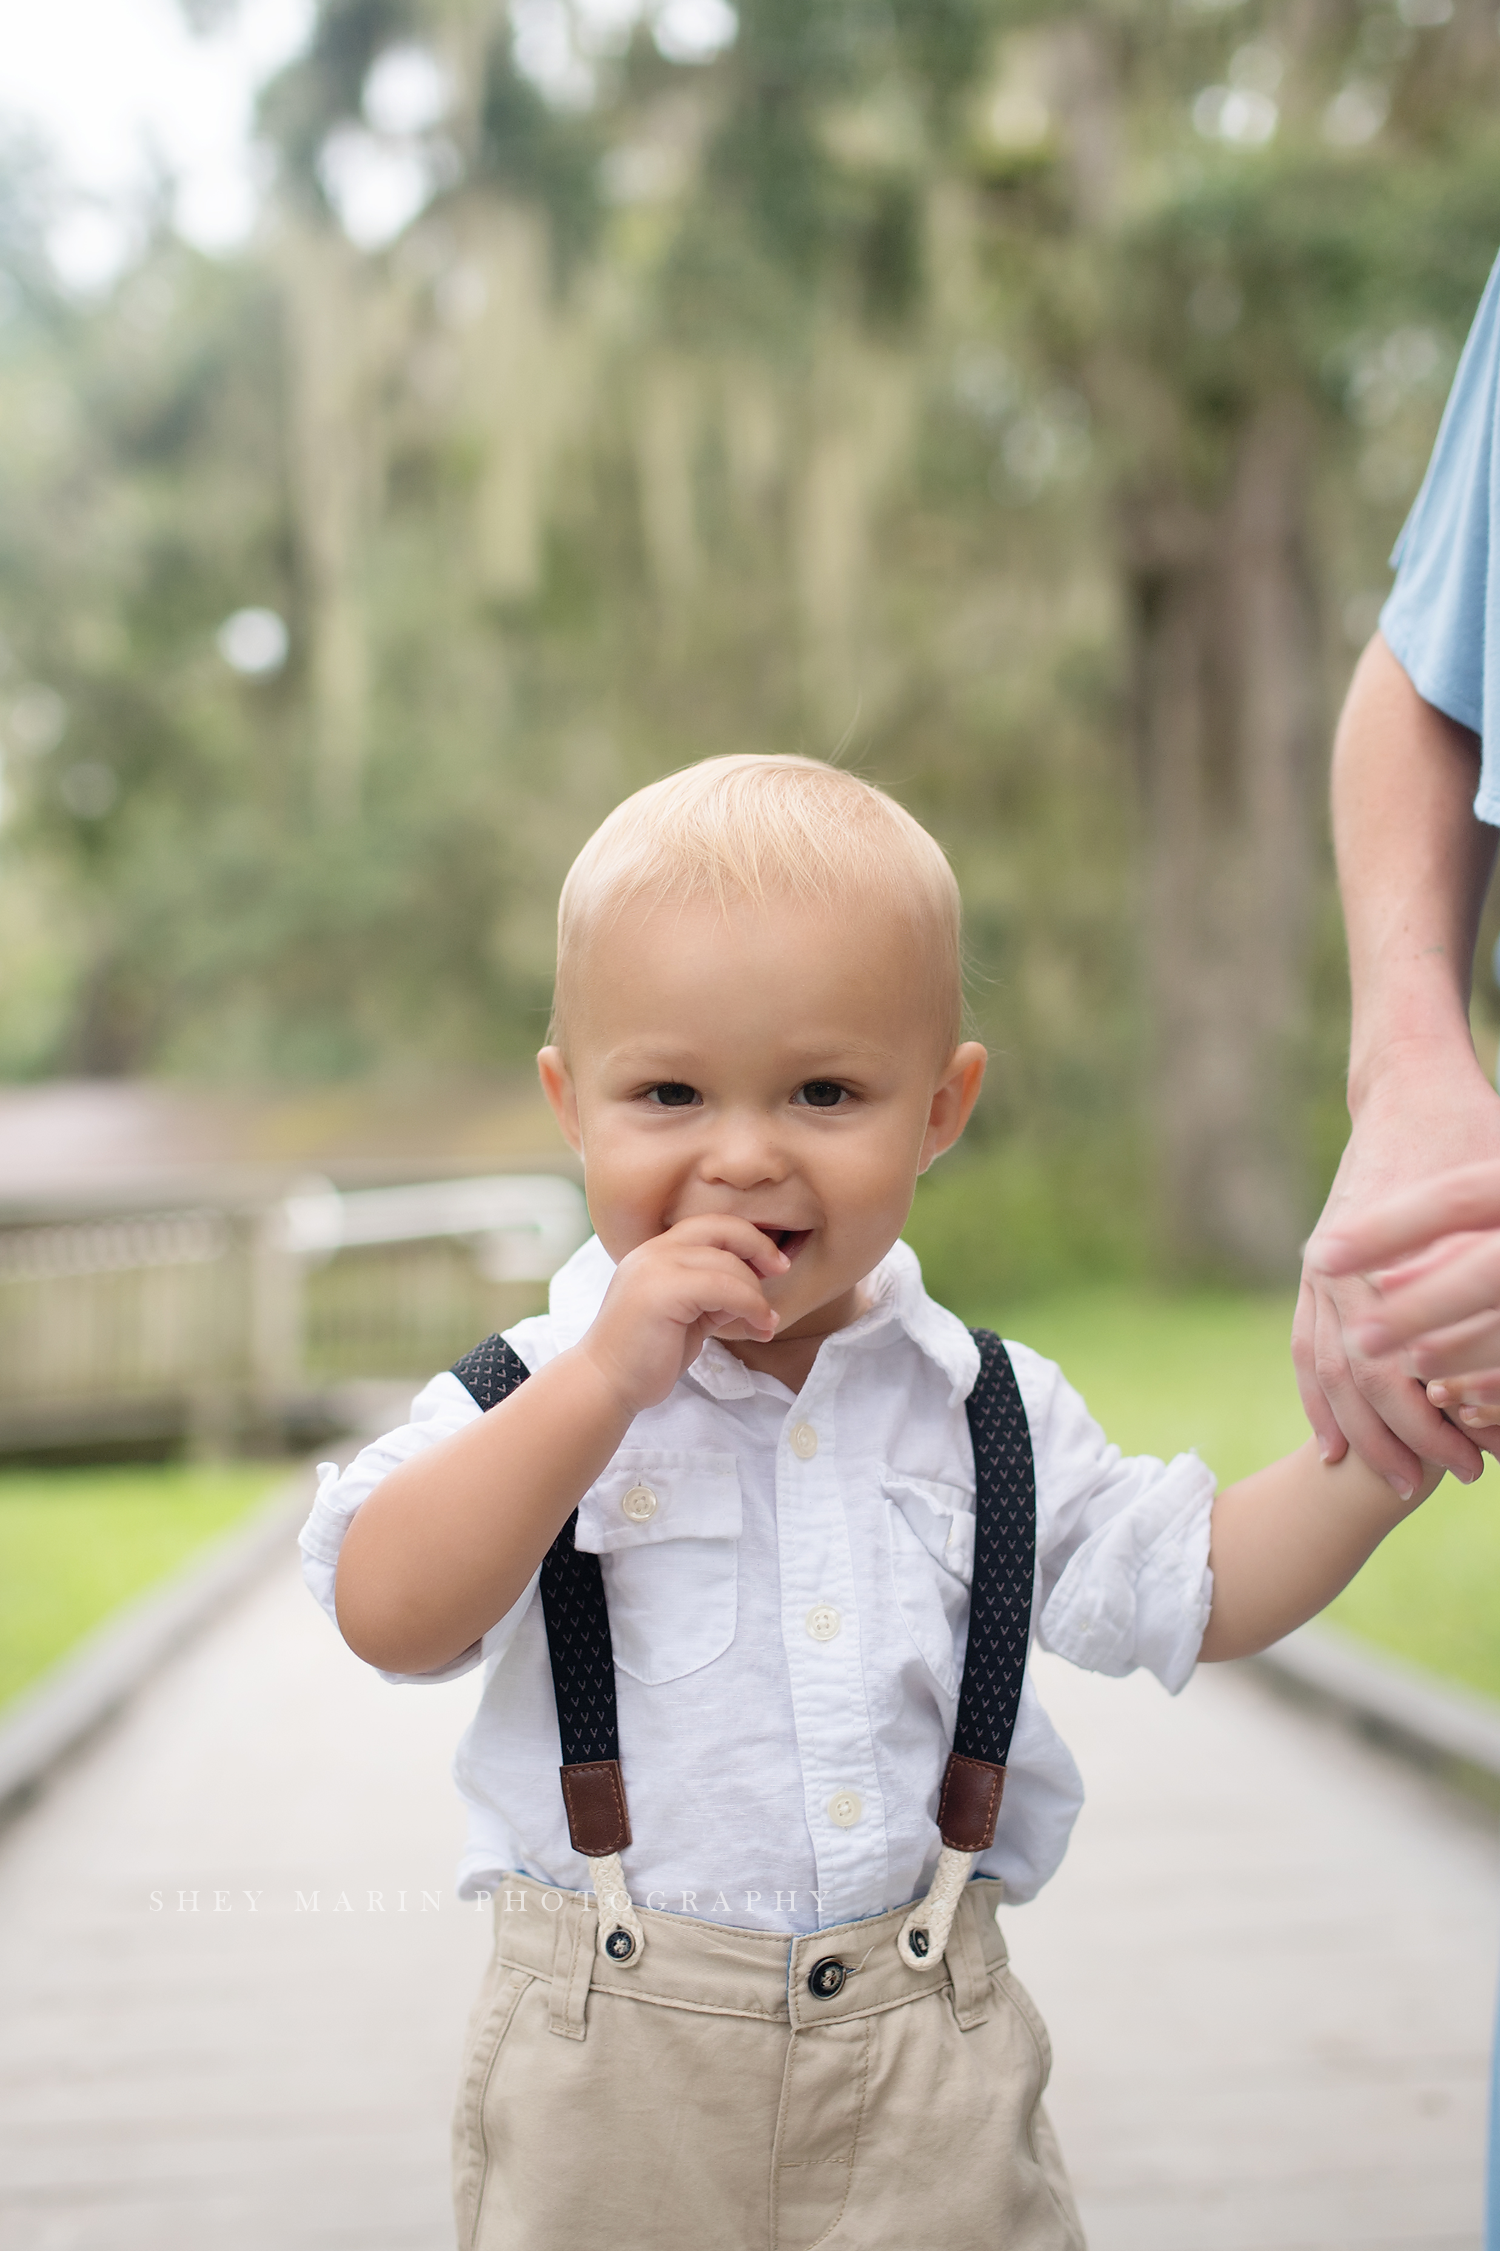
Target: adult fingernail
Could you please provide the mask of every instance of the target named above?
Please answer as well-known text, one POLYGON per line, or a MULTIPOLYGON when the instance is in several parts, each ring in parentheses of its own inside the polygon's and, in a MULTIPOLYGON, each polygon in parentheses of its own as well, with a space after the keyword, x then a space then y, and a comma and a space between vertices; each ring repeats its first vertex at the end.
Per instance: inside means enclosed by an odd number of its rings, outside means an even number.
POLYGON ((1395 1475, 1390 1475, 1387 1481, 1397 1495, 1403 1502, 1408 1501, 1412 1498, 1415 1488, 1411 1483, 1403 1481, 1395 1475))

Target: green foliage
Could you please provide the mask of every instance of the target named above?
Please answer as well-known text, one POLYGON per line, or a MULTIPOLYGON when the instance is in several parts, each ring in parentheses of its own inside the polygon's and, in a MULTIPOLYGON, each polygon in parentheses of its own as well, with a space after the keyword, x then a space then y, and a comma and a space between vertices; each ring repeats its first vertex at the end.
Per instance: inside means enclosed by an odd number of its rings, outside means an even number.
POLYGON ((551 218, 558 267, 565 275, 597 241, 602 215, 597 177, 603 144, 591 120, 559 116, 517 71, 508 41, 498 35, 491 40, 484 55, 476 174, 502 192, 538 202, 551 218))
MULTIPOLYGON (((1302 14, 1262 0, 1225 12, 947 0, 743 0, 738 41, 707 68, 673 65, 642 34, 596 63, 592 108, 553 106, 519 70, 503 25, 452 0, 323 0, 309 52, 267 90, 262 115, 280 167, 274 220, 252 255, 215 265, 162 235, 110 296, 72 305, 47 280, 48 180, 23 150, 0 170, 0 609, 7 821, 0 833, 0 1072, 171 1070, 211 1077, 420 1072, 522 1058, 545 1025, 555 888, 576 846, 624 791, 709 750, 833 751, 897 791, 950 849, 967 899, 975 1026, 996 1054, 975 1143, 924 1185, 913 1224, 943 1288, 966 1307, 1089 1271, 1128 1274, 1150 1259, 1129 628, 1118 557, 1120 495, 1163 473, 1210 493, 1256 400, 1289 386, 1319 420, 1321 469, 1311 501, 1320 601, 1329 621, 1378 590, 1497 231, 1500 178, 1492 30, 1407 34, 1385 5, 1302 14), (357 423, 339 590, 363 635, 359 783, 338 815, 319 776, 329 606, 298 426, 297 255, 334 234, 317 167, 331 131, 358 121, 371 63, 399 41, 429 42, 468 71, 434 207, 385 253, 354 259, 348 419, 357 423), (1285 57, 1278 136, 1256 148, 1206 140, 1191 105, 1259 42, 1285 57), (490 320, 474 277, 483 220, 540 226, 562 288, 490 320), (222 619, 255 604, 289 620, 293 654, 279 677, 235 679, 214 649, 222 619), (480 556, 508 445, 537 489, 535 554, 496 572, 480 556), (1351 78, 1389 92, 1391 123, 1360 147, 1332 147, 1320 120, 1351 78), (680 441, 681 495, 661 511, 653 445, 680 441), (498 408, 511 347, 538 355, 498 408)), ((1343 1003, 1336 922, 1322 914, 1301 1095, 1320 1173, 1336 1153, 1343 1003)), ((1325 694, 1337 698, 1350 649, 1328 647, 1325 694)))
MULTIPOLYGON (((1136 1286, 1076 1287, 1025 1303, 992 1292, 979 1318, 1056 1360, 1121 1450, 1167 1456, 1194 1447, 1224 1483, 1233 1482, 1308 1440, 1287 1352, 1293 1305, 1291 1297, 1201 1293, 1173 1296, 1136 1286)), ((1485 1694, 1500 1697, 1500 1531, 1493 1500, 1494 1467, 1468 1489, 1447 1479, 1430 1501, 1392 1532, 1327 1614, 1338 1627, 1485 1694)))
POLYGON ((1500 1698, 1500 1528, 1495 1505, 1495 1469, 1487 1461, 1485 1478, 1468 1488, 1449 1478, 1416 1515, 1400 1524, 1331 1609, 1330 1620, 1347 1631, 1491 1697, 1500 1698))
POLYGON ((1220 1292, 1169 1293, 1133 1284, 1076 1286, 1029 1300, 990 1299, 983 1320, 1057 1362, 1109 1436, 1126 1454, 1149 1453, 1162 1458, 1195 1449, 1223 1484, 1241 1478, 1306 1442, 1307 1427, 1298 1401, 1288 1347, 1294 1301, 1282 1295, 1220 1292))
POLYGON ((385 48, 422 27, 425 11, 405 0, 321 0, 307 52, 282 72, 262 94, 261 123, 282 157, 285 181, 297 196, 325 215, 329 209, 318 176, 318 158, 331 127, 359 119, 364 85, 370 69, 385 48))
POLYGON ((269 1488, 264 1466, 18 1472, 0 1473, 0 1703, 12 1696, 120 1605, 155 1584, 245 1513, 269 1488))
POLYGON ((972 1153, 954 1153, 924 1176, 904 1235, 918 1254, 929 1293, 971 1322, 990 1317, 996 1309, 1086 1281, 1139 1276, 1149 1264, 1149 1235, 1140 1150, 1129 1146, 1109 1148, 1094 1136, 1041 1146, 1018 1137, 972 1153))

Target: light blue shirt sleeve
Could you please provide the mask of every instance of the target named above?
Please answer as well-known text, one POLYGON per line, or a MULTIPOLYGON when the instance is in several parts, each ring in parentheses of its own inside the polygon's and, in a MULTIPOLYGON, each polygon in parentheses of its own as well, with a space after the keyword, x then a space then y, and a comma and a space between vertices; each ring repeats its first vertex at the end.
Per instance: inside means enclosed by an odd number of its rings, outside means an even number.
POLYGON ((1399 574, 1379 620, 1384 638, 1423 698, 1481 736, 1481 777, 1473 809, 1480 820, 1500 827, 1500 556, 1495 549, 1500 530, 1500 273, 1499 261, 1491 273, 1457 371, 1426 475, 1391 559, 1399 574))

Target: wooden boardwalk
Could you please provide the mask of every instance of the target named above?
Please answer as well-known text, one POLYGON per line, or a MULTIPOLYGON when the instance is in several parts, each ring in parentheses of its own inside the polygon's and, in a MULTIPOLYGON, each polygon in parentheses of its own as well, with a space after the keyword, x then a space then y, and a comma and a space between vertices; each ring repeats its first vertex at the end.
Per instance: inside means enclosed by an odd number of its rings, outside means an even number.
MULTIPOLYGON (((486 1947, 485 1921, 450 1892, 460 1822, 445 1766, 474 1687, 391 1692, 344 1654, 287 1564, 157 1683, 0 1841, 0 2251, 447 2251, 446 2118, 464 2016, 486 1947)), ((1058 2055, 1052 2101, 1096 2251, 1478 2251, 1484 2059, 1500 1934, 1500 1850, 1493 1825, 1347 1737, 1280 1704, 1255 1679, 1206 1672, 1175 1705, 1148 1681, 1095 1682, 1043 1661, 1043 1691, 1083 1764, 1091 1797, 1066 1871, 1039 1903, 1008 1918, 1015 1956, 1051 2024, 1058 2055)))

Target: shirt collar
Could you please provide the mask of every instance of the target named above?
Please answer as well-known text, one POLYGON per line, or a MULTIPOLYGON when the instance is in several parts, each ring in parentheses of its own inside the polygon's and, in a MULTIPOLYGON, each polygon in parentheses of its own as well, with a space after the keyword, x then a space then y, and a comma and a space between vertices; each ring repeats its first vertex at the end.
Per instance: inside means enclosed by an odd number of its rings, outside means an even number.
MULTIPOLYGON (((979 1353, 970 1334, 957 1317, 933 1301, 924 1289, 917 1255, 904 1241, 898 1241, 866 1281, 870 1304, 856 1321, 828 1338, 824 1350, 853 1351, 881 1342, 893 1323, 948 1377, 952 1406, 967 1398, 979 1374, 979 1353)), ((548 1303, 560 1350, 579 1342, 596 1316, 615 1268, 597 1237, 591 1237, 552 1277, 548 1303)), ((746 1367, 717 1340, 709 1339, 687 1375, 700 1389, 719 1399, 752 1396, 756 1388, 746 1367)))

